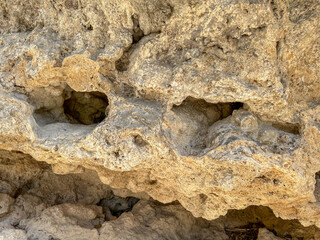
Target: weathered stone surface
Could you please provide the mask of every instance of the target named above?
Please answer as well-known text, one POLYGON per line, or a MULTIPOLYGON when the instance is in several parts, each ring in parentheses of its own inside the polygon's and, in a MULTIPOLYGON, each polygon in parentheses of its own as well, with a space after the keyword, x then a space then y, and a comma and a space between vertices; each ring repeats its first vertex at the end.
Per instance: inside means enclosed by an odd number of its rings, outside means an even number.
POLYGON ((33 240, 39 239, 43 240, 62 239, 90 239, 94 240, 113 239, 212 239, 224 240, 230 239, 255 239, 269 235, 264 228, 275 233, 278 237, 298 239, 319 239, 320 230, 315 227, 303 227, 297 220, 293 221, 284 220, 276 217, 268 207, 250 207, 243 210, 231 210, 224 216, 212 221, 201 218, 196 218, 177 202, 165 204, 131 193, 127 190, 121 194, 132 197, 121 197, 113 194, 117 192, 102 184, 95 172, 86 169, 81 173, 73 173, 61 175, 54 174, 48 164, 38 162, 26 154, 1 151, 0 164, 0 178, 10 182, 15 182, 16 192, 12 193, 16 200, 11 205, 10 211, 4 216, 0 218, 0 239, 20 240, 24 239, 33 240), (13 181, 13 179, 20 179, 20 181, 13 181), (4 166, 11 166, 5 169, 4 166))
POLYGON ((3 231, 0 233, 0 239, 3 240, 27 240, 27 236, 23 230, 12 229, 8 229, 3 231))
POLYGON ((265 228, 260 228, 259 231, 258 240, 280 240, 283 239, 276 236, 271 232, 265 228))
POLYGON ((181 206, 176 204, 164 206, 154 203, 150 203, 140 200, 131 212, 125 213, 116 221, 105 222, 102 226, 100 232, 100 239, 144 239, 208 239, 227 240, 228 238, 220 225, 216 226, 200 219, 196 219, 189 213, 184 210, 181 206))
MULTIPOLYGON (((319 105, 320 73, 320 4, 318 0, 227 0, 211 0, 207 1, 187 0, 117 1, 113 0, 15 1, 0 0, 0 149, 19 151, 30 155, 37 160, 52 164, 54 173, 63 174, 96 171, 102 182, 115 189, 131 192, 146 199, 150 197, 163 203, 178 201, 195 216, 211 220, 226 214, 229 209, 242 209, 254 205, 270 207, 276 215, 284 219, 297 219, 305 226, 320 226, 318 173, 320 169, 320 109, 319 105)), ((25 164, 8 172, 11 181, 0 179, 0 190, 6 194, 15 194, 20 191, 15 182, 27 184, 30 178, 38 177, 41 171, 31 171, 20 179, 15 179, 14 175, 30 167, 25 164)), ((45 187, 38 186, 43 197, 55 201, 50 191, 57 185, 55 174, 44 177, 45 187)), ((89 195, 90 188, 85 194, 87 203, 103 195, 102 190, 89 195)))
POLYGON ((11 205, 13 204, 14 200, 10 195, 6 194, 0 193, 0 217, 3 217, 10 212, 11 205))
POLYGON ((40 216, 27 222, 26 227, 28 237, 42 239, 50 239, 50 236, 60 239, 77 239, 81 240, 90 239, 98 239, 99 235, 92 222, 91 221, 98 217, 99 211, 102 216, 102 209, 97 206, 80 206, 69 204, 63 204, 58 206, 54 206, 43 211, 40 216))

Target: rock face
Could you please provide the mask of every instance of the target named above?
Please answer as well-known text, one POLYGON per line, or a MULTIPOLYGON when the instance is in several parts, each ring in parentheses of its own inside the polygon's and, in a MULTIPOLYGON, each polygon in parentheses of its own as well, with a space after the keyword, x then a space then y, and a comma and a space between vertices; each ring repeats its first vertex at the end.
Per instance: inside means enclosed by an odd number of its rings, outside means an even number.
POLYGON ((1 186, 8 186, 1 191, 6 192, 1 194, 0 206, 5 215, 0 216, 0 240, 50 240, 54 239, 67 240, 79 239, 84 240, 90 239, 94 240, 153 239, 209 239, 219 240, 238 239, 285 239, 291 238, 296 239, 320 239, 320 230, 315 227, 303 227, 297 220, 293 221, 285 220, 276 217, 268 207, 252 207, 242 210, 231 210, 225 215, 215 220, 209 221, 202 218, 196 218, 176 201, 168 204, 163 204, 152 199, 145 194, 133 193, 127 190, 120 191, 109 187, 101 182, 95 171, 86 169, 82 173, 54 174, 51 166, 43 162, 38 162, 31 157, 20 152, 6 151, 1 150, 0 165, 0 172, 1 186))
MULTIPOLYGON (((10 178, 0 178, 0 218, 7 218, 18 199, 35 188, 37 198, 32 194, 19 204, 31 204, 39 212, 30 213, 22 227, 26 233, 16 229, 5 228, 9 236, 50 238, 50 228, 54 229, 63 222, 74 229, 65 236, 60 228, 52 238, 73 239, 120 236, 134 232, 134 224, 144 225, 142 208, 149 208, 158 224, 170 234, 153 228, 142 230, 148 232, 150 239, 191 237, 195 230, 185 221, 187 231, 180 235, 170 224, 161 222, 161 218, 153 204, 153 200, 166 204, 177 201, 195 217, 213 220, 225 214, 231 209, 241 210, 254 205, 268 207, 281 219, 297 219, 305 227, 314 225, 320 227, 319 209, 320 193, 320 124, 319 92, 320 88, 320 2, 316 0, 144 0, 102 0, 14 1, 0 0, 0 147, 3 151, 0 157, 5 160, 10 151, 14 151, 10 158, 19 162, 25 156, 15 151, 30 155, 33 159, 50 164, 53 172, 47 173, 49 166, 31 161, 9 170, 7 165, 2 165, 10 178), (105 204, 97 205, 111 189, 122 197, 136 197, 150 202, 139 202, 131 213, 122 214, 121 221, 129 226, 121 232, 115 222, 95 223, 103 214, 105 204), (93 181, 87 172, 96 172, 102 182, 98 187, 85 189, 81 196, 67 194, 70 188, 61 189, 60 200, 52 196, 59 177, 68 179, 73 174, 80 174, 85 181, 93 181), (38 178, 39 187, 30 186, 30 179, 38 178), (98 232, 94 224, 101 226, 98 232)), ((181 221, 180 217, 173 217, 172 225, 181 221)), ((180 205, 171 214, 179 214, 180 205)), ((258 235, 270 236, 265 231, 258 235)), ((227 236, 223 229, 222 234, 221 239, 227 236)))

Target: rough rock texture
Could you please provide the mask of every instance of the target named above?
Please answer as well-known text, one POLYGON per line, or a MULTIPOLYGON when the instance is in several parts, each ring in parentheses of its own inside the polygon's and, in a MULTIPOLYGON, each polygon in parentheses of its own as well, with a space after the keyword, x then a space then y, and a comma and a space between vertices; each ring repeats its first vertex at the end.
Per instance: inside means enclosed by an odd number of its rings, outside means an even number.
POLYGON ((272 233, 265 228, 260 228, 259 231, 258 240, 279 240, 282 238, 277 237, 272 233))
POLYGON ((270 239, 319 239, 320 231, 317 227, 303 227, 297 220, 293 221, 285 220, 276 217, 268 207, 250 207, 244 210, 230 210, 226 215, 215 220, 209 221, 202 218, 196 218, 176 201, 168 204, 163 204, 152 199, 145 195, 140 195, 127 191, 118 191, 103 184, 95 172, 87 169, 80 173, 72 173, 59 175, 52 172, 52 167, 45 163, 36 161, 28 155, 18 152, 10 152, 2 150, 0 160, 0 178, 6 188, 2 190, 7 198, 0 198, 0 206, 6 206, 7 212, 0 217, 0 240, 75 240, 136 239, 191 239, 212 239, 216 240, 241 239, 258 239, 263 240, 270 239))
MULTIPOLYGON (((297 219, 305 226, 320 225, 320 177, 320 147, 320 109, 319 105, 320 75, 320 2, 316 0, 148 0, 94 0, 16 1, 0 0, 0 148, 9 151, 19 151, 52 165, 53 172, 59 174, 80 174, 89 170, 96 172, 103 183, 123 193, 124 198, 130 192, 165 203, 177 201, 194 216, 212 220, 224 215, 231 209, 243 209, 253 205, 269 207, 281 219, 297 219)), ((0 216, 10 211, 10 205, 15 189, 13 182, 4 182, 0 185, 2 205, 0 216)), ((42 214, 65 214, 60 208, 45 209, 42 214)), ((43 188, 43 197, 50 199, 51 191, 43 188)), ((72 222, 67 214, 65 221, 72 222)), ((111 224, 108 229, 115 229, 111 224)))

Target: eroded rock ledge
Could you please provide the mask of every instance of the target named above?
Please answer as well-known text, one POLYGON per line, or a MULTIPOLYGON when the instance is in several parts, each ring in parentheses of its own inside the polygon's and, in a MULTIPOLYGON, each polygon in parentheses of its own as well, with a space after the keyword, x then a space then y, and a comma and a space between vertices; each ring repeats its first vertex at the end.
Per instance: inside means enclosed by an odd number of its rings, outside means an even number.
POLYGON ((320 44, 319 40, 320 4, 318 0, 211 0, 207 1, 187 0, 118 1, 104 0, 10 1, 1 0, 0 8, 0 148, 7 151, 18 151, 51 165, 55 174, 72 174, 89 171, 96 172, 101 182, 115 189, 125 189, 135 194, 142 194, 164 204, 177 201, 195 217, 213 220, 227 214, 230 209, 240 210, 252 206, 269 207, 277 217, 288 220, 297 219, 304 226, 320 226, 319 209, 320 134, 319 79, 320 44))
POLYGON ((0 150, 0 157, 0 239, 40 240, 71 240, 76 239, 80 240, 125 239, 225 239, 283 239, 291 238, 296 239, 311 239, 320 236, 320 230, 315 227, 304 227, 297 221, 287 221, 276 217, 268 207, 251 206, 243 210, 230 210, 227 215, 211 221, 193 217, 191 213, 187 211, 177 202, 162 204, 150 198, 145 194, 137 194, 126 190, 112 189, 102 183, 94 171, 85 169, 80 173, 72 173, 61 175, 53 173, 51 167, 46 163, 36 161, 28 155, 18 152, 11 152, 0 150))

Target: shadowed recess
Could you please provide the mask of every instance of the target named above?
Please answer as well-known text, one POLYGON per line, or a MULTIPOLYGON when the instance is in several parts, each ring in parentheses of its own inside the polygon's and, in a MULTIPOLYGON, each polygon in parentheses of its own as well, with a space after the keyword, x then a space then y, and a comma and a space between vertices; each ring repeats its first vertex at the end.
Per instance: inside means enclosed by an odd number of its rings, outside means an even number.
POLYGON ((69 95, 64 102, 63 106, 65 114, 71 122, 79 123, 88 125, 102 122, 106 116, 106 109, 108 105, 108 100, 106 95, 102 93, 98 92, 79 92, 73 91, 67 94, 69 95))
POLYGON ((179 111, 180 109, 184 109, 188 111, 189 112, 195 111, 194 115, 196 112, 201 113, 207 118, 209 126, 216 122, 225 118, 231 115, 233 111, 239 109, 243 107, 243 103, 239 102, 222 103, 212 104, 214 103, 209 103, 203 99, 197 99, 192 97, 188 97, 179 105, 174 105, 172 110, 175 111, 179 111))
POLYGON ((174 105, 172 109, 172 115, 168 118, 167 124, 170 128, 171 133, 170 137, 177 146, 181 154, 186 155, 196 155, 200 154, 202 150, 206 149, 206 140, 209 128, 211 126, 217 122, 222 120, 232 115, 232 112, 243 107, 243 103, 239 102, 214 103, 210 103, 202 99, 197 99, 192 97, 188 97, 179 105, 174 105))

